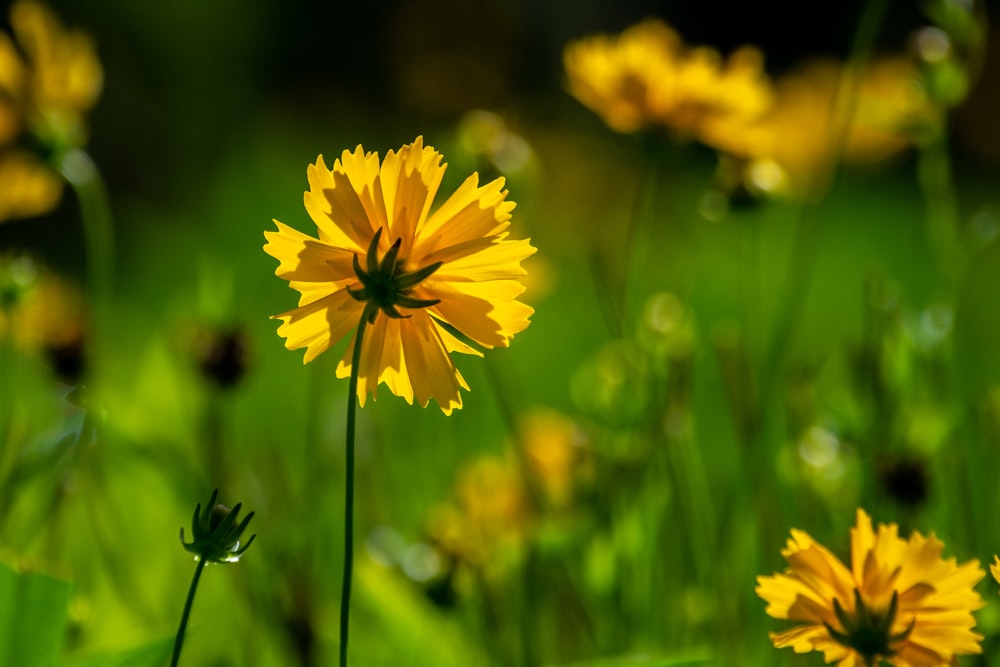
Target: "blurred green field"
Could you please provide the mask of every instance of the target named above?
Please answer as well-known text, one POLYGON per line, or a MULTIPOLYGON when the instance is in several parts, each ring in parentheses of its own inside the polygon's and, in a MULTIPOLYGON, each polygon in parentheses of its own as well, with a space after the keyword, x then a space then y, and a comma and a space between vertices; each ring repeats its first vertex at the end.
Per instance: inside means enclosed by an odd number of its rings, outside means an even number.
MULTIPOLYGON (((262 3, 259 13, 230 2, 152 8, 105 1, 52 4, 65 21, 92 34, 105 67, 104 96, 92 114, 89 150, 107 182, 115 233, 114 285, 86 363, 86 410, 43 346, 20 344, 12 327, 0 328, 0 665, 165 666, 194 565, 176 534, 216 487, 223 502, 256 512, 248 530, 257 539, 239 563, 207 566, 194 604, 181 665, 334 665, 341 586, 346 382, 333 375, 347 340, 308 365, 277 336, 271 315, 293 308, 297 299, 261 248, 274 218, 310 234, 314 228, 302 204, 306 168, 321 152, 329 162, 359 144, 382 155, 422 135, 450 164, 440 193, 451 193, 471 171, 508 178, 515 238, 529 238, 539 252, 524 263, 533 323, 506 348, 455 360, 471 389, 454 415, 409 405, 386 390, 359 412, 351 663, 371 667, 819 665, 823 658, 774 648, 767 634, 789 626, 766 616, 754 578, 785 569, 780 553, 791 528, 801 528, 845 558, 855 508, 864 507, 876 521, 939 536, 949 557, 988 564, 1000 548, 995 471, 1000 463, 1000 195, 996 124, 974 125, 998 100, 976 89, 955 113, 947 140, 958 254, 945 264, 927 229, 941 196, 920 176, 930 157, 913 147, 873 166, 841 166, 825 195, 806 201, 720 192, 717 153, 703 145, 653 134, 618 135, 565 92, 560 55, 566 39, 622 29, 656 10, 639 2, 615 13, 593 2, 562 26, 560 4, 462 10, 454 20, 484 27, 481 41, 468 29, 447 49, 429 25, 459 5, 390 3, 383 13, 351 8, 321 46, 311 22, 338 14, 306 3, 262 3), (499 124, 517 151, 499 158, 473 150, 475 121, 499 124), (221 340, 237 358, 238 378, 220 387, 205 369, 207 351, 221 340), (365 28, 380 47, 364 62, 365 28), (399 27, 426 30, 426 43, 399 27)), ((0 224, 0 273, 16 255, 84 292, 88 275, 77 199, 69 188, 54 213, 0 224)), ((963 665, 989 665, 1000 659, 1000 598, 989 574, 978 587, 987 605, 976 613, 984 654, 960 658, 963 665)), ((846 52, 864 3, 855 3, 817 43, 846 52)), ((691 8, 666 17, 711 44, 710 21, 691 8)), ((978 86, 996 89, 997 51, 989 44, 978 86)), ((724 32, 727 48, 773 34, 751 24, 746 37, 724 32)), ((891 13, 882 38, 895 46, 900 17, 891 13)), ((20 303, 4 301, 4 324, 20 303)), ((779 63, 799 54, 776 47, 779 63)))

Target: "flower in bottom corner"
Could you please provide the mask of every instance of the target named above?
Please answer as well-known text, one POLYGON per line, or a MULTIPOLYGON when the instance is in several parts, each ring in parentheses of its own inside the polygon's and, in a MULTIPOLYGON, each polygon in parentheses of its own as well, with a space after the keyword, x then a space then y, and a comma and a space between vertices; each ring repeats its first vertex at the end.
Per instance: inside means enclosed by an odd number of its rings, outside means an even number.
POLYGON ((975 559, 959 566, 954 558, 942 558, 943 544, 932 534, 926 537, 915 531, 907 541, 899 537, 897 524, 880 524, 875 532, 870 516, 858 508, 855 527, 851 531, 851 557, 849 566, 803 531, 793 530, 782 554, 790 565, 784 573, 758 577, 757 594, 768 603, 767 613, 774 618, 799 622, 796 627, 769 635, 777 648, 791 647, 797 653, 821 651, 827 663, 837 662, 838 667, 873 667, 884 662, 899 667, 942 667, 956 663, 956 656, 981 653, 982 636, 974 632, 973 612, 985 605, 974 587, 985 575, 975 559))
MULTIPOLYGON (((275 273, 301 294, 298 307, 274 317, 283 320, 278 330, 288 349, 306 348, 304 362, 311 361, 354 329, 364 316, 370 326, 363 337, 357 391, 362 407, 369 392, 374 399, 378 385, 384 383, 393 394, 424 406, 433 398, 446 415, 462 405, 460 390, 469 388, 449 356, 452 351, 481 356, 480 348, 507 347, 511 338, 528 326, 533 309, 516 299, 523 291, 521 261, 535 252, 529 241, 508 239, 513 202, 507 201, 502 177, 480 186, 475 172, 432 213, 431 208, 445 171, 441 154, 418 138, 413 143, 387 153, 383 160, 359 146, 352 152, 345 150, 330 169, 321 156, 307 171, 310 188, 305 194, 305 206, 319 233, 316 239, 275 220, 278 230, 266 233, 265 251, 280 262, 275 273)), ((336 370, 338 378, 351 375, 353 339, 336 370)))

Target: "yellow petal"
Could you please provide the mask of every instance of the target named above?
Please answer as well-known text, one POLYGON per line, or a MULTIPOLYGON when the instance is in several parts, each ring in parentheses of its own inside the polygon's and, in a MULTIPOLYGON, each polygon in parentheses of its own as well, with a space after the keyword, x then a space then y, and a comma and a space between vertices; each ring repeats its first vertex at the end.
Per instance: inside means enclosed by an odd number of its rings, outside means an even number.
POLYGON ((534 312, 531 307, 515 300, 525 289, 518 281, 502 280, 473 283, 450 283, 428 280, 423 285, 419 293, 421 298, 440 299, 441 302, 431 307, 433 314, 443 321, 453 326, 465 335, 487 348, 507 346, 512 336, 528 327, 530 315, 534 312))
POLYGON ((417 230, 418 240, 414 243, 413 260, 426 257, 440 249, 500 233, 508 226, 512 211, 515 206, 514 202, 505 201, 504 178, 499 178, 482 187, 478 187, 478 175, 473 173, 417 230))
POLYGON ((446 415, 463 405, 459 389, 468 387, 450 358, 443 342, 438 334, 438 330, 424 311, 415 311, 413 316, 405 325, 401 325, 401 336, 404 355, 413 387, 415 401, 424 407, 432 397, 446 415))
POLYGON ((514 241, 491 239, 480 239, 441 249, 426 257, 424 263, 429 264, 439 261, 445 262, 434 274, 434 280, 470 282, 506 279, 516 279, 526 274, 526 270, 519 263, 536 252, 529 239, 514 241))
POLYGON ((332 341, 340 340, 357 324, 364 306, 350 297, 347 292, 342 290, 285 313, 273 317, 283 322, 278 329, 278 334, 286 339, 286 348, 292 350, 307 347, 303 363, 307 363, 329 348, 332 341))
MULTIPOLYGON (((342 173, 337 175, 336 182, 334 171, 328 169, 321 154, 315 163, 307 167, 307 176, 310 187, 304 194, 304 205, 311 218, 317 226, 320 240, 329 245, 360 253, 365 253, 373 233, 367 214, 350 182, 342 173)), ((335 162, 336 169, 340 162, 335 162)))
POLYGON ((332 291, 357 282, 352 263, 355 253, 340 247, 331 246, 275 220, 278 232, 264 232, 268 242, 263 248, 266 253, 279 260, 279 265, 275 271, 276 275, 289 281, 320 282, 328 283, 332 291))
MULTIPOLYGON (((422 138, 418 137, 413 144, 402 147, 398 152, 388 151, 380 169, 379 180, 389 223, 390 242, 397 238, 402 238, 400 257, 407 257, 411 255, 414 236, 419 222, 425 219, 436 194, 445 170, 440 163, 442 156, 431 147, 423 148, 422 138)), ((425 265, 432 262, 421 262, 425 265)))

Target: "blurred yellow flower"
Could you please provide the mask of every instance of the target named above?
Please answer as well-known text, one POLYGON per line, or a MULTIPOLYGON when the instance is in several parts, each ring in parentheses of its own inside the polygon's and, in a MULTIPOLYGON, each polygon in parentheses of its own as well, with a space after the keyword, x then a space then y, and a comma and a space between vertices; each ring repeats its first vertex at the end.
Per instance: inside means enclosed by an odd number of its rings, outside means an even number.
POLYGON ((526 534, 530 517, 528 497, 516 466, 499 457, 485 456, 472 462, 460 471, 456 484, 454 503, 439 506, 431 512, 427 529, 430 537, 441 551, 463 563, 476 567, 502 567, 505 557, 513 557, 526 534))
POLYGON ((757 594, 768 602, 767 613, 774 618, 796 621, 801 624, 791 629, 769 635, 777 648, 792 647, 796 653, 821 651, 827 663, 837 662, 839 667, 873 667, 883 661, 898 667, 940 667, 957 663, 956 656, 981 653, 981 636, 972 631, 976 621, 971 613, 984 605, 974 587, 985 575, 976 560, 958 566, 954 558, 942 559, 943 544, 932 534, 926 538, 915 531, 907 541, 900 538, 896 524, 880 524, 876 533, 869 516, 858 508, 855 527, 851 531, 851 568, 804 532, 794 529, 782 554, 791 566, 782 574, 758 577, 757 594))
POLYGON ((519 432, 530 470, 547 502, 554 508, 563 508, 570 504, 586 463, 585 437, 579 425, 569 417, 553 410, 539 409, 528 414, 521 422, 519 432))
POLYGON ((732 53, 725 63, 715 50, 703 47, 685 48, 676 32, 661 20, 647 19, 616 36, 595 35, 571 43, 564 49, 564 64, 568 79, 569 92, 587 107, 599 114, 608 126, 617 131, 627 133, 650 127, 662 126, 706 142, 702 129, 706 124, 732 121, 743 124, 767 110, 771 103, 771 90, 763 68, 763 57, 756 48, 744 47, 732 53))
POLYGON ((42 214, 55 207, 61 194, 61 179, 40 160, 18 147, 22 137, 31 134, 32 143, 41 145, 53 155, 84 144, 86 135, 83 116, 96 102, 102 86, 102 70, 89 37, 78 31, 66 30, 47 7, 31 0, 19 0, 11 6, 10 17, 13 37, 0 32, 0 174, 0 221, 42 214))
MULTIPOLYGON (((433 214, 430 210, 445 170, 439 153, 418 139, 388 154, 380 164, 378 153, 365 153, 362 147, 344 152, 329 170, 321 157, 307 171, 310 188, 305 194, 305 205, 320 234, 315 239, 275 220, 279 231, 266 233, 265 251, 281 262, 275 273, 301 293, 299 307, 274 317, 284 321, 278 330, 288 349, 306 348, 306 364, 348 334, 367 312, 372 325, 363 339, 357 396, 363 406, 368 392, 375 398, 378 384, 385 383, 393 394, 425 407, 432 397, 447 415, 462 405, 460 388, 469 389, 448 353, 482 354, 460 336, 483 348, 506 347, 513 336, 527 327, 533 310, 516 299, 525 290, 519 279, 525 274, 520 262, 535 252, 529 241, 507 239, 513 202, 507 201, 502 177, 480 187, 474 172, 433 214)), ((353 340, 337 368, 337 377, 350 376, 353 340)))
POLYGON ((838 160, 854 164, 872 163, 889 157, 915 142, 924 131, 935 122, 937 111, 921 85, 918 68, 907 58, 899 56, 876 59, 855 75, 853 94, 845 94, 847 86, 852 85, 844 65, 832 60, 814 60, 775 82, 776 102, 768 113, 746 125, 715 123, 705 128, 706 142, 748 162, 745 177, 750 190, 781 194, 808 195, 822 191, 832 166, 838 160), (838 137, 838 123, 846 123, 842 135, 838 137))
POLYGON ((25 151, 0 152, 0 217, 0 221, 30 217, 41 215, 55 208, 61 198, 62 182, 57 174, 32 154, 25 151))
POLYGON ((13 342, 16 347, 26 350, 51 350, 79 344, 85 333, 85 313, 83 297, 79 290, 30 258, 22 255, 0 255, 0 340, 13 342))

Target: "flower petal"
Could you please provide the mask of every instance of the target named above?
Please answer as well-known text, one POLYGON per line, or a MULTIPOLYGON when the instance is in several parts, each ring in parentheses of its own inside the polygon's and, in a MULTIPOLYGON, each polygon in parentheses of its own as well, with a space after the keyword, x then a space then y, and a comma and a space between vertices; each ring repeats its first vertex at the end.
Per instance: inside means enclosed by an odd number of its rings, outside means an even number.
POLYGON ((430 147, 423 147, 421 136, 412 144, 404 146, 397 152, 389 151, 383 161, 379 176, 385 209, 387 214, 390 242, 402 238, 400 257, 410 256, 418 223, 426 218, 443 176, 445 169, 440 163, 442 155, 430 147))
POLYGON ((331 291, 358 282, 353 270, 352 261, 355 253, 340 247, 334 247, 298 231, 276 220, 277 232, 264 232, 268 242, 262 249, 280 262, 274 274, 289 281, 326 283, 331 291))
POLYGON ((342 290, 321 298, 301 307, 272 317, 283 321, 278 330, 278 334, 286 339, 285 346, 290 350, 306 347, 303 363, 307 363, 329 348, 332 341, 340 340, 358 323, 364 306, 351 298, 347 292, 342 290))
POLYGON ((474 240, 440 249, 425 258, 423 263, 428 264, 440 261, 445 262, 434 275, 435 280, 470 282, 506 279, 515 279, 526 274, 526 270, 519 263, 536 252, 529 239, 514 241, 503 240, 506 234, 497 237, 474 240))
POLYGON ((510 338, 526 328, 530 322, 529 318, 534 311, 531 307, 515 300, 525 289, 521 283, 510 280, 501 280, 472 283, 450 283, 428 280, 421 287, 420 298, 441 299, 439 303, 430 308, 434 316, 451 325, 476 342, 488 348, 508 346, 510 338))
POLYGON ((478 175, 474 173, 416 230, 417 237, 411 259, 425 266, 424 258, 443 248, 499 234, 508 226, 512 211, 515 206, 514 202, 505 201, 507 191, 503 189, 505 179, 499 178, 482 187, 478 187, 478 175))

